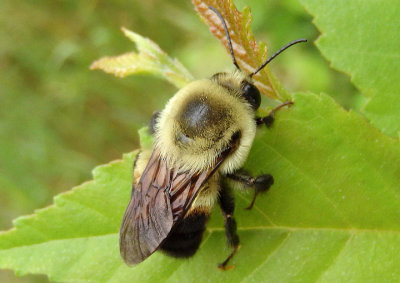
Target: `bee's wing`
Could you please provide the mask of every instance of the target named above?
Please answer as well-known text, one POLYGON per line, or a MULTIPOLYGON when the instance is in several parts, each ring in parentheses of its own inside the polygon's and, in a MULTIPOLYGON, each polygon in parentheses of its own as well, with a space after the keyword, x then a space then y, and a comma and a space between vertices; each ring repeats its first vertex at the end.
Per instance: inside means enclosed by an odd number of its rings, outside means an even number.
POLYGON ((196 173, 184 172, 177 172, 168 168, 165 161, 161 159, 158 151, 154 151, 137 185, 133 190, 130 202, 127 208, 121 225, 120 234, 120 249, 121 255, 126 263, 132 265, 140 263, 158 249, 161 244, 170 232, 174 224, 183 218, 200 189, 208 179, 218 168, 227 155, 227 151, 224 151, 217 159, 213 167, 204 171, 196 173))
POLYGON ((151 157, 138 183, 132 192, 132 196, 124 215, 120 230, 120 248, 121 256, 127 264, 138 264, 154 252, 169 233, 172 227, 173 223, 172 211, 170 203, 170 197, 163 188, 168 180, 167 175, 169 175, 168 169, 158 155, 153 152, 151 157))

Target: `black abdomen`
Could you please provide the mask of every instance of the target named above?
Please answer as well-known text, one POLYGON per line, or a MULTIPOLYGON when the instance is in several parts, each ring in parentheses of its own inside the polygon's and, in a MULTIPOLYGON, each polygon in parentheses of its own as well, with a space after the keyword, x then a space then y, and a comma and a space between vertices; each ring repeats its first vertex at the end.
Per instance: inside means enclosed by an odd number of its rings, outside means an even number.
POLYGON ((193 255, 197 250, 201 242, 203 233, 205 229, 207 220, 208 220, 208 215, 204 214, 194 214, 186 217, 182 220, 170 234, 163 243, 159 249, 169 255, 175 257, 189 257, 193 255))

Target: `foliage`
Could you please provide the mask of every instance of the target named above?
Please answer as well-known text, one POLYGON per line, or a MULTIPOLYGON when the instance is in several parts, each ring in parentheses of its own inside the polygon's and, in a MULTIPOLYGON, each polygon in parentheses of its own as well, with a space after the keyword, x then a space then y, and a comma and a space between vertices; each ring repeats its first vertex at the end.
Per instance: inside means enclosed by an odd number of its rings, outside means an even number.
MULTIPOLYGON (((0 1, 0 75, 0 222, 0 230, 11 227, 11 220, 19 215, 30 213, 36 208, 51 204, 53 196, 90 178, 90 170, 95 166, 120 157, 122 152, 126 152, 138 147, 137 129, 146 124, 153 111, 161 108, 175 88, 155 78, 140 76, 124 80, 114 79, 100 72, 89 72, 88 65, 97 58, 123 50, 128 45, 124 37, 120 35, 119 26, 137 26, 139 32, 151 35, 168 47, 185 42, 182 31, 164 36, 165 31, 158 29, 157 25, 161 24, 168 30, 176 29, 176 25, 167 19, 162 18, 166 5, 159 3, 160 10, 154 10, 152 16, 159 21, 153 21, 145 16, 145 7, 136 3, 113 2, 113 4, 88 2, 64 2, 56 4, 53 0, 32 1, 16 0, 0 1)), ((188 21, 198 21, 194 13, 190 10, 188 21)), ((174 9, 183 9, 181 3, 174 9)))
POLYGON ((166 53, 161 50, 158 45, 148 39, 144 38, 137 34, 124 28, 121 29, 129 39, 136 43, 139 53, 132 52, 115 57, 105 57, 95 62, 91 65, 91 69, 101 69, 108 73, 111 73, 119 77, 122 77, 143 72, 156 75, 167 80, 178 88, 182 87, 190 81, 194 79, 177 59, 172 59, 166 55, 166 53))
MULTIPOLYGON (((120 259, 118 251, 118 232, 120 220, 129 197, 132 175, 131 169, 134 153, 125 155, 124 159, 96 168, 93 173, 95 179, 57 197, 53 206, 37 211, 35 215, 17 219, 14 223, 15 228, 0 235, 0 267, 14 269, 18 274, 43 273, 57 281, 103 281, 120 282, 137 280, 146 281, 187 281, 191 279, 198 281, 245 281, 250 282, 271 281, 345 281, 360 282, 381 280, 386 281, 398 281, 400 261, 398 248, 400 241, 398 220, 400 215, 399 204, 400 149, 398 140, 386 136, 369 124, 357 112, 344 110, 326 94, 299 93, 292 96, 295 103, 290 109, 279 111, 273 129, 262 129, 258 134, 245 167, 255 174, 266 172, 274 174, 276 183, 269 192, 259 198, 253 211, 242 210, 249 203, 250 195, 243 193, 237 195, 237 217, 242 246, 232 263, 236 266, 232 271, 218 272, 215 265, 229 252, 224 246, 224 233, 219 212, 214 213, 200 250, 193 259, 185 261, 172 259, 158 253, 133 269, 125 266, 120 259)), ((353 57, 353 62, 365 62, 367 54, 360 53, 353 57)), ((240 22, 240 31, 248 31, 249 21, 240 22)), ((390 68, 384 68, 382 76, 390 76, 390 68)), ((325 4, 308 3, 308 8, 325 4)), ((142 130, 143 140, 149 139, 142 130)), ((398 126, 399 121, 390 121, 398 126)))
MULTIPOLYGON (((161 109, 167 100, 174 93, 175 88, 156 78, 144 75, 132 76, 123 80, 110 77, 100 72, 89 72, 88 65, 101 56, 124 53, 131 47, 119 30, 120 26, 130 27, 137 32, 155 40, 162 47, 190 67, 196 78, 207 77, 216 72, 232 67, 229 56, 221 53, 221 47, 204 25, 199 24, 199 20, 190 3, 185 1, 128 1, 100 2, 63 2, 57 5, 51 0, 32 1, 18 0, 2 0, 0 4, 1 41, 0 46, 0 117, 0 229, 8 229, 16 216, 31 213, 34 208, 50 204, 53 196, 90 178, 90 170, 97 164, 101 164, 120 157, 122 152, 126 152, 138 147, 137 129, 148 123, 153 111, 161 109), (24 24, 29 17, 29 25, 24 24)), ((352 87, 345 77, 329 68, 313 45, 309 44, 292 50, 273 63, 274 71, 289 89, 325 91, 335 95, 335 99, 348 108, 354 97, 352 87)), ((258 37, 268 38, 274 51, 287 41, 300 35, 309 38, 316 38, 317 32, 297 0, 283 2, 276 0, 268 1, 254 0, 251 8, 257 10, 252 26, 258 37)))
POLYGON ((368 99, 362 108, 362 113, 378 128, 388 135, 400 137, 400 123, 394 122, 400 120, 400 59, 399 54, 400 38, 398 34, 400 27, 399 15, 400 11, 400 4, 393 2, 388 2, 383 5, 378 1, 369 0, 365 1, 333 1, 335 0, 321 2, 312 0, 300 0, 315 18, 315 23, 323 34, 316 43, 321 51, 331 62, 334 67, 350 74, 354 83, 368 99), (354 57, 360 57, 357 61, 354 57))

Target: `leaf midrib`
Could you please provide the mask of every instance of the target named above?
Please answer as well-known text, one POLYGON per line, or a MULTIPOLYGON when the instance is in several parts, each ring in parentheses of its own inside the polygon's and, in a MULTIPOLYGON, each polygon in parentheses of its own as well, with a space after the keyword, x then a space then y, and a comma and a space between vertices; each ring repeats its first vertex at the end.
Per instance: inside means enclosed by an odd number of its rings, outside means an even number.
MULTIPOLYGON (((393 234, 400 235, 400 230, 389 230, 385 229, 381 230, 377 229, 359 228, 350 227, 352 228, 319 227, 302 227, 280 226, 252 226, 250 227, 239 227, 236 229, 240 232, 241 231, 255 231, 260 230, 281 231, 285 231, 289 233, 302 232, 306 231, 331 232, 335 232, 355 234, 368 233, 374 234, 377 233, 393 234)), ((8 251, 19 248, 37 246, 48 243, 53 242, 84 239, 89 239, 106 237, 117 236, 120 234, 118 233, 108 233, 106 234, 97 235, 89 236, 83 236, 66 238, 58 239, 52 239, 48 241, 41 242, 35 243, 28 245, 21 245, 15 246, 10 248, 0 249, 0 251, 8 251)), ((210 227, 205 230, 211 234, 215 232, 225 232, 225 229, 222 227, 210 227)))

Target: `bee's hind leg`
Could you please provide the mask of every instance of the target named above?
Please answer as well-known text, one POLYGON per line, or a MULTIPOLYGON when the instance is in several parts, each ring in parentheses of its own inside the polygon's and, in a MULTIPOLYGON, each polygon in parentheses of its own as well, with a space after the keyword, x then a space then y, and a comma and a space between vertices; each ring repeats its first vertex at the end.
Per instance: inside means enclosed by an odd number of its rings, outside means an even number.
POLYGON ((235 205, 233 196, 231 190, 227 185, 225 181, 222 181, 221 188, 219 196, 219 204, 224 218, 224 222, 225 230, 227 241, 229 246, 233 247, 233 251, 231 253, 223 262, 218 265, 218 268, 222 270, 228 270, 234 267, 232 266, 227 266, 228 262, 233 258, 239 247, 240 242, 239 237, 237 234, 237 225, 235 220, 233 216, 234 210, 235 205))
POLYGON ((271 127, 275 119, 274 117, 275 113, 283 107, 292 105, 294 103, 291 101, 287 101, 283 103, 272 109, 268 115, 264 117, 260 117, 256 118, 256 122, 257 126, 259 126, 263 124, 265 124, 268 128, 271 127))
POLYGON ((254 195, 251 204, 246 209, 251 210, 255 202, 256 198, 258 194, 259 193, 267 191, 273 184, 274 183, 274 179, 272 175, 268 174, 263 174, 256 177, 253 177, 243 172, 237 172, 233 174, 228 174, 227 177, 242 184, 246 187, 250 187, 254 188, 254 195))

